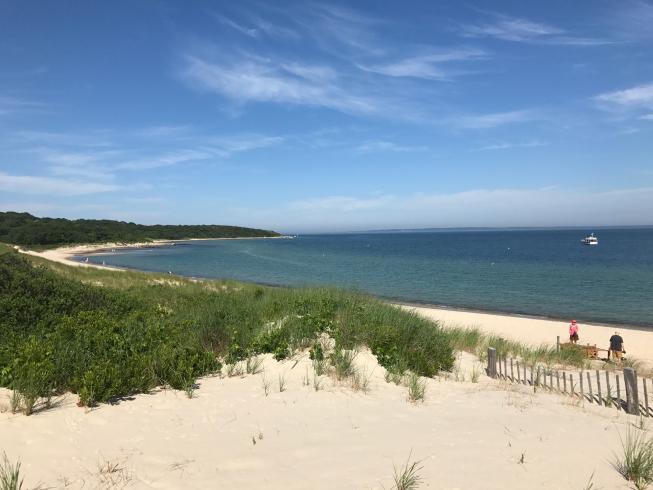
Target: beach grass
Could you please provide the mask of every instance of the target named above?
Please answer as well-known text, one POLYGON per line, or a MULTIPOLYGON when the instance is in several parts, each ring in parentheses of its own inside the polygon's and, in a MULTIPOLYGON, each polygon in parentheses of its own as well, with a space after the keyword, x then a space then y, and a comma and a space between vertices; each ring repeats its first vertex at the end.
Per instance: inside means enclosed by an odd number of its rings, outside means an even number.
POLYGON ((453 367, 453 351, 448 337, 437 324, 371 297, 355 292, 324 288, 271 288, 228 281, 199 281, 166 275, 126 271, 99 270, 56 264, 34 257, 23 257, 7 246, 0 249, 0 360, 0 384, 16 391, 22 398, 25 414, 39 409, 49 397, 68 391, 79 394, 81 404, 89 406, 149 391, 158 386, 168 386, 192 394, 197 377, 220 372, 222 363, 227 364, 227 375, 239 375, 241 367, 249 374, 260 373, 263 353, 271 353, 279 360, 314 345, 321 336, 334 342, 334 357, 318 356, 314 361, 317 377, 326 372, 331 361, 337 377, 351 378, 355 370, 354 361, 356 349, 369 347, 384 366, 404 365, 412 371, 428 377, 453 367))
POLYGON ((643 490, 649 487, 653 481, 653 440, 647 437, 646 431, 629 428, 624 439, 620 434, 622 449, 622 454, 614 459, 613 466, 625 479, 633 484, 637 490, 643 490))
POLYGON ((405 464, 401 468, 394 467, 394 473, 393 477, 394 481, 394 485, 393 490, 413 490, 418 488, 423 480, 419 473, 423 468, 418 460, 411 462, 412 453, 410 454, 405 464))
POLYGON ((20 462, 12 463, 4 452, 2 458, 0 461, 0 490, 19 490, 23 489, 23 479, 21 475, 21 466, 20 462))

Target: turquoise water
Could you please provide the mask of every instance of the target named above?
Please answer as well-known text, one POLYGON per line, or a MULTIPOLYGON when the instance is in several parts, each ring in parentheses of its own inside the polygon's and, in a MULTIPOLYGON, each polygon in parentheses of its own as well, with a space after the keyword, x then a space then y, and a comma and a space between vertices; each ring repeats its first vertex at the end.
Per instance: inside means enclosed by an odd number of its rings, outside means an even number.
POLYGON ((234 279, 274 285, 329 285, 352 288, 389 298, 455 307, 562 318, 646 326, 653 327, 653 229, 599 229, 600 244, 595 247, 584 246, 579 241, 589 230, 568 230, 386 233, 301 236, 293 239, 219 240, 180 243, 169 247, 120 251, 116 253, 89 257, 92 262, 151 271, 167 271, 186 276, 234 279))

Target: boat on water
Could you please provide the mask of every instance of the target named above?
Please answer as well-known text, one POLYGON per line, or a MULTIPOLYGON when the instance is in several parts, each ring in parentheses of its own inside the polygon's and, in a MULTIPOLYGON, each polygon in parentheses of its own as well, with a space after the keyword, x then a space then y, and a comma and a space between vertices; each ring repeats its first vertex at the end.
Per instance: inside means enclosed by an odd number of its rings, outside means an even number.
POLYGON ((598 245, 598 238, 593 234, 595 233, 591 233, 591 234, 585 237, 581 240, 582 243, 586 245, 598 245))

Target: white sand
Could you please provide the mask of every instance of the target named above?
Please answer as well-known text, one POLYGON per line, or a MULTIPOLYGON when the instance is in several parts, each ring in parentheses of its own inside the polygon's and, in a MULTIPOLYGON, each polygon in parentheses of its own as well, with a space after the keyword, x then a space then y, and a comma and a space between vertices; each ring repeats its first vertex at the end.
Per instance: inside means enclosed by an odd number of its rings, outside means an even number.
MULTIPOLYGON (((531 344, 543 344, 556 345, 556 336, 560 336, 561 343, 568 342, 568 329, 569 323, 560 321, 494 314, 433 308, 404 306, 404 307, 430 319, 442 322, 444 328, 448 325, 468 327, 477 327, 484 331, 531 344)), ((586 344, 595 345, 599 348, 608 349, 609 345, 609 339, 617 330, 624 340, 624 346, 628 357, 640 360, 653 367, 653 332, 642 329, 579 323, 579 344, 586 344)), ((606 356, 605 351, 599 355, 606 356)))
MULTIPOLYGON (((195 398, 189 400, 183 392, 167 391, 137 397, 114 406, 104 405, 90 411, 75 406, 76 397, 69 396, 61 406, 29 417, 0 412, 0 447, 12 461, 20 458, 28 487, 41 482, 50 488, 147 488, 170 489, 188 488, 291 489, 391 489, 393 466, 401 467, 410 455, 422 465, 423 488, 452 489, 584 489, 591 475, 596 488, 628 488, 609 463, 620 446, 618 431, 625 433, 627 422, 637 420, 616 410, 576 404, 569 398, 543 393, 534 395, 528 388, 501 384, 482 375, 479 384, 442 379, 429 380, 425 404, 408 403, 406 388, 384 382, 383 370, 369 353, 362 353, 357 361, 373 374, 369 393, 355 392, 347 385, 336 387, 330 378, 324 378, 324 389, 316 392, 312 385, 302 385, 310 362, 305 355, 293 369, 294 360, 278 363, 266 356, 264 375, 252 375, 241 378, 204 378, 195 398), (285 375, 287 391, 278 392, 278 373, 285 375), (264 395, 262 376, 271 383, 269 396, 264 395), (118 464, 113 473, 99 471, 108 464, 118 464)), ((475 361, 466 354, 460 364, 469 371, 475 361)), ((0 404, 5 403, 6 390, 0 392, 0 404)))

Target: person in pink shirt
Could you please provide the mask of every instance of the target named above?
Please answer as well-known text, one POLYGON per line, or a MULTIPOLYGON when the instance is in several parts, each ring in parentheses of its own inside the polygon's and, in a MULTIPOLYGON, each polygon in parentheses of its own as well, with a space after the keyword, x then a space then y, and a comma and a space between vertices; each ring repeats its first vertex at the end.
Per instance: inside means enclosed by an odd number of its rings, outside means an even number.
POLYGON ((569 334, 570 342, 574 344, 576 344, 579 339, 578 332, 578 325, 576 321, 577 320, 572 320, 570 325, 569 328, 569 334))

